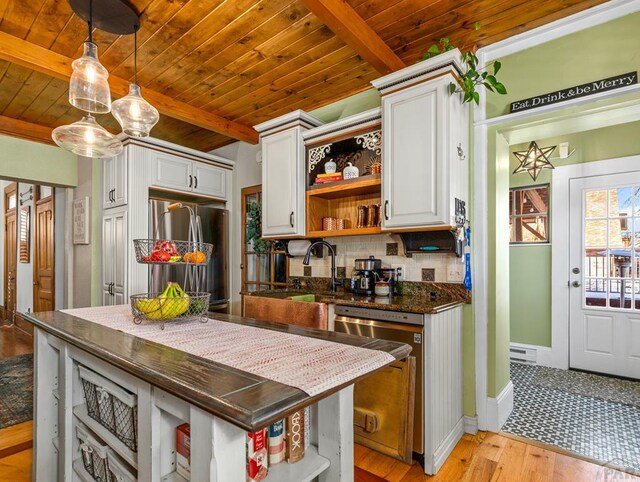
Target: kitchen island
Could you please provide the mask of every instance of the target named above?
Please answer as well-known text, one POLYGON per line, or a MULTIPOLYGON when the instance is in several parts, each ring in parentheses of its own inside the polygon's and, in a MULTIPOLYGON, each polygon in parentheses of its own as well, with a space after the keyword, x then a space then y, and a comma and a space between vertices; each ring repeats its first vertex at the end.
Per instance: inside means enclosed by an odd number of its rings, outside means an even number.
POLYGON ((176 427, 189 422, 191 431, 191 481, 245 481, 246 462, 245 447, 247 432, 259 430, 305 407, 311 407, 310 444, 301 462, 274 466, 266 480, 279 482, 312 480, 317 477, 324 481, 353 481, 353 384, 388 364, 408 357, 411 348, 405 344, 218 314, 206 323, 192 321, 168 326, 163 333, 158 326, 118 325, 126 320, 127 306, 110 307, 24 315, 35 327, 35 414, 34 481, 59 480, 91 480, 83 469, 81 448, 86 448, 77 438, 78 427, 89 431, 94 438, 103 442, 139 481, 184 480, 175 472, 176 427), (126 431, 117 424, 109 429, 88 415, 91 400, 86 400, 86 378, 104 386, 95 393, 124 393, 123 400, 129 395, 135 407, 132 427, 133 439, 121 436, 126 431), (273 375, 265 376, 264 350, 260 348, 262 340, 273 341, 274 337, 297 348, 273 358, 273 375), (309 370, 307 376, 292 372, 291 379, 306 390, 284 383, 280 371, 297 367, 309 370), (243 342, 257 351, 258 363, 239 369, 237 364, 254 356, 251 350, 242 351, 243 342), (218 349, 229 332, 238 340, 226 353, 218 349), (333 363, 329 358, 318 364, 311 353, 338 353, 333 363), (302 349, 308 342, 312 348, 307 355, 302 349), (200 347, 195 355, 190 347, 199 343, 200 347), (153 340, 172 340, 170 344, 153 340))

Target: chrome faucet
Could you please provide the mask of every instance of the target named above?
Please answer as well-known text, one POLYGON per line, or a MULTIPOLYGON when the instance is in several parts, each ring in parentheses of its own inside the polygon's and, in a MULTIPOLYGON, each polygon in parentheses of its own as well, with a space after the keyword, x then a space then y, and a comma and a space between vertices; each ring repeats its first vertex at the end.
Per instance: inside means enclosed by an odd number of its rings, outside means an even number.
POLYGON ((308 248, 303 261, 303 265, 309 265, 310 261, 311 252, 314 247, 319 245, 326 246, 330 252, 331 258, 331 276, 330 287, 333 292, 337 291, 337 279, 336 256, 335 251, 332 245, 327 242, 323 240, 313 242, 308 248))

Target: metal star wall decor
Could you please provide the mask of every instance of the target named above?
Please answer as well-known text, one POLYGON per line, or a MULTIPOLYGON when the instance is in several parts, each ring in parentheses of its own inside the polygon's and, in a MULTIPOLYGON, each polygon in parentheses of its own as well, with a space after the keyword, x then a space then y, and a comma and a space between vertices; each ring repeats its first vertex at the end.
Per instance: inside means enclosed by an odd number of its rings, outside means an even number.
POLYGON ((556 146, 552 146, 540 148, 535 141, 532 141, 526 151, 517 151, 513 153, 520 163, 520 164, 513 172, 513 174, 527 171, 535 182, 541 170, 546 169, 555 169, 549 159, 550 154, 555 150, 556 146))

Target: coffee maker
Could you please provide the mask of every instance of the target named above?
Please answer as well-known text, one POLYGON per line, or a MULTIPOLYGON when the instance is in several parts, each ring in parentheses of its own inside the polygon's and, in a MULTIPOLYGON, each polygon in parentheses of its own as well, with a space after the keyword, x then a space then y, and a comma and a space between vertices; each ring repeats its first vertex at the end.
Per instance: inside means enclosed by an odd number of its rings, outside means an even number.
POLYGON ((360 259, 355 259, 354 268, 351 279, 351 291, 356 294, 371 296, 373 296, 375 292, 375 282, 380 278, 381 274, 382 261, 379 259, 375 259, 373 255, 368 258, 360 259))

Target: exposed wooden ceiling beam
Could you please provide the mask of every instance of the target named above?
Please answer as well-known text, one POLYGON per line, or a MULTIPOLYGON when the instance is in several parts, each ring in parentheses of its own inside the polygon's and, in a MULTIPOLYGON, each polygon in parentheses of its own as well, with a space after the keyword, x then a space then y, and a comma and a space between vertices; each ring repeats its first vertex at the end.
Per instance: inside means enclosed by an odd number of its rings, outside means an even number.
POLYGON ((304 5, 359 55, 379 72, 385 74, 404 68, 406 65, 364 20, 358 14, 345 0, 300 0, 304 5))
MULTIPOLYGON (((254 144, 258 142, 258 134, 251 126, 231 121, 218 115, 179 101, 160 93, 143 88, 142 93, 146 100, 156 107, 160 113, 187 123, 240 140, 246 141, 254 144)), ((68 81, 72 72, 71 64, 73 59, 0 31, 0 59, 5 60, 48 75, 68 81)), ((129 81, 115 76, 109 76, 109 82, 112 93, 119 97, 126 95, 128 91, 129 81)))
POLYGON ((0 134, 7 135, 33 141, 53 145, 55 145, 52 139, 52 128, 0 115, 0 134))

